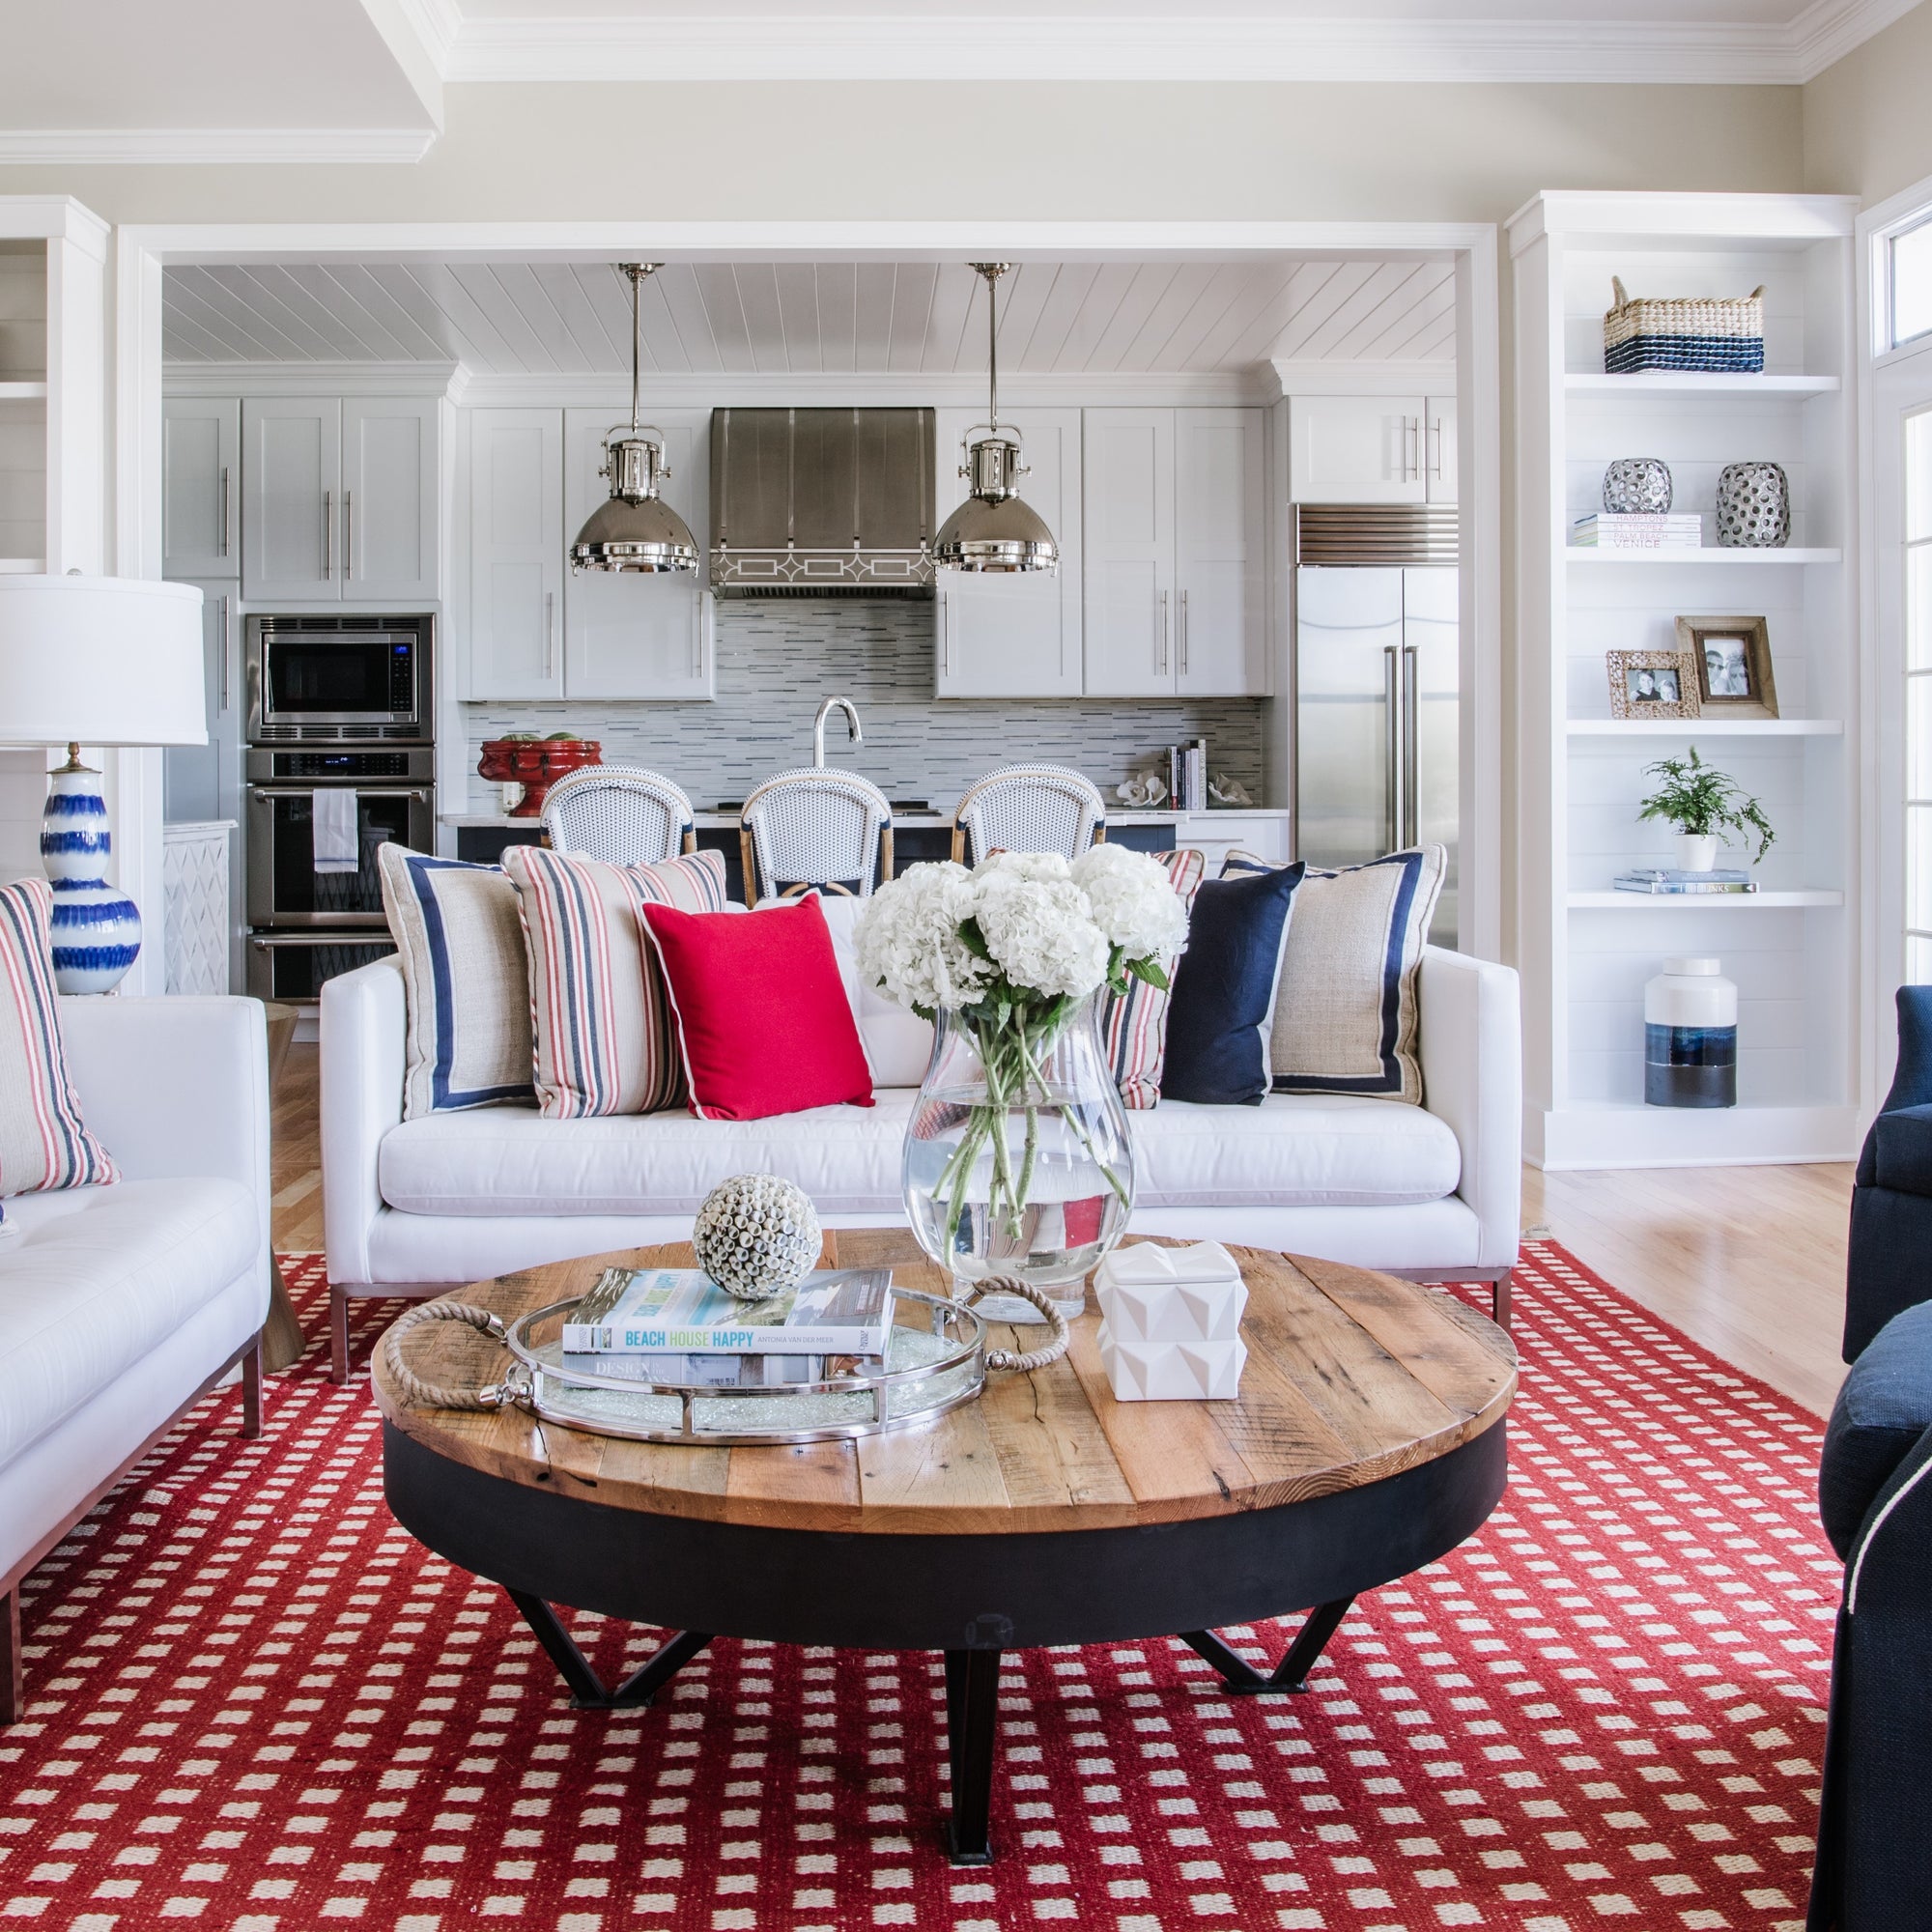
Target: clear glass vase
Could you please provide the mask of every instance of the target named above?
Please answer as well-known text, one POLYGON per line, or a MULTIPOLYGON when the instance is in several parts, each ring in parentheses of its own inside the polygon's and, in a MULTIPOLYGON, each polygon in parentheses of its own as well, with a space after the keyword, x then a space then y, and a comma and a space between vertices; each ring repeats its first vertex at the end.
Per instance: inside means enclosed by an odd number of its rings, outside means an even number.
MULTIPOLYGON (((959 1013, 940 1011, 933 1053, 905 1133, 902 1188, 912 1229, 923 1249, 962 1286, 994 1274, 1014 1274, 1042 1290, 1070 1320, 1084 1305, 1084 1277, 1126 1232, 1134 1186, 1132 1148, 1125 1112, 1100 1044, 1097 993, 1047 1029, 1015 1015, 1003 1026, 976 1026, 959 1013)), ((1038 1313, 1015 1296, 989 1297, 979 1306, 992 1320, 1038 1321, 1038 1313)))

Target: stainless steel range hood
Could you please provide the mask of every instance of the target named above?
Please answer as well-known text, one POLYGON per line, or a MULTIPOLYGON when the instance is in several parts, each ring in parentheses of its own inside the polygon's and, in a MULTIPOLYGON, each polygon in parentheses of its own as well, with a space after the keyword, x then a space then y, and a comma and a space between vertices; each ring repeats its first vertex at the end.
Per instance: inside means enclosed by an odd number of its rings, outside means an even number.
POLYGON ((934 564, 928 549, 934 526, 934 413, 931 409, 873 408, 869 409, 719 409, 712 412, 710 582, 718 595, 737 597, 931 597, 934 564))

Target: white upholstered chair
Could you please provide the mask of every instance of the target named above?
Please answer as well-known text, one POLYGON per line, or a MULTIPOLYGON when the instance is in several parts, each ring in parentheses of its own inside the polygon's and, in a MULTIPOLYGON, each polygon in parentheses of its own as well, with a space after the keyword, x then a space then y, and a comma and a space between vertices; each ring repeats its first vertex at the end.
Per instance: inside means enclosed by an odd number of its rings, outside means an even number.
POLYGON ((562 853, 625 865, 659 864, 696 847, 693 807, 686 793, 668 778, 641 768, 602 764, 580 768, 552 785, 544 804, 541 820, 553 849, 562 853))
POLYGON ((893 843, 890 804, 876 786, 857 775, 815 766, 778 774, 760 783, 746 801, 742 812, 741 838, 746 902, 817 887, 865 898, 893 874, 893 843))
POLYGON ((995 849, 1021 852, 1058 852, 1070 860, 1105 838, 1105 806, 1100 793, 1084 775, 1068 767, 1047 764, 1021 764, 999 769, 977 781, 963 794, 953 815, 952 857, 956 863, 975 864, 995 849))

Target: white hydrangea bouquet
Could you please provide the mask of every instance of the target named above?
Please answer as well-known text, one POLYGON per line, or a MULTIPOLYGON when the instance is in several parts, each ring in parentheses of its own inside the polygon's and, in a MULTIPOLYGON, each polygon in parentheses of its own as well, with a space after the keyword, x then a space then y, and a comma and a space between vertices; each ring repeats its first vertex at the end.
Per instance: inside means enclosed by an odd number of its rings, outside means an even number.
POLYGON ((952 863, 916 865, 876 892, 858 923, 856 942, 861 978, 942 1028, 936 1069, 949 1035, 964 1035, 983 1066, 983 1097, 959 1107, 942 1170, 918 1189, 936 1208, 935 1247, 957 1264, 963 1248, 978 1252, 986 1272, 1013 1268, 1015 1244, 1025 1245, 1037 1164, 1053 1155, 1042 1140, 1042 1121, 1060 1123, 1059 1141, 1094 1163, 1117 1197, 1122 1222, 1131 1198, 1124 1179, 1125 1122, 1102 1060, 1094 1056, 1120 1133, 1098 1147, 1094 1122, 1048 1065, 1070 1023, 1103 986, 1123 994, 1131 979, 1166 987, 1164 961, 1186 942, 1187 913, 1163 866, 1143 854, 1102 842, 1072 862, 1054 854, 997 854, 971 869, 952 863), (961 1241, 961 1227, 974 1206, 983 1206, 985 1225, 961 1241))

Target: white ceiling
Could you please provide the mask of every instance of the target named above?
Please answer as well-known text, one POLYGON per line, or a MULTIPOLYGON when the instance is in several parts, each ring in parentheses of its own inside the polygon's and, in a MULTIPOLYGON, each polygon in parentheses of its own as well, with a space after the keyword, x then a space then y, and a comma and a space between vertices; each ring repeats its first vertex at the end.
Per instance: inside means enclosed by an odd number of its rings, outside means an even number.
POLYGON ((809 0, 14 0, 5 9, 6 57, 0 64, 0 162, 411 161, 427 153, 441 126, 445 83, 909 80, 1103 80, 1804 82, 1908 11, 1917 0, 835 0, 837 11, 816 11, 809 0))
MULTIPOLYGON (((549 262, 331 262, 178 267, 164 270, 164 354, 172 363, 458 361, 474 374, 583 374, 628 371, 631 336, 628 287, 611 265, 549 262)), ((1026 262, 1000 282, 1002 369, 1045 374, 1244 371, 1266 359, 1448 360, 1454 354, 1453 275, 1439 261, 1026 262)), ((985 357, 984 284, 963 263, 671 263, 645 283, 641 307, 647 368, 663 374, 949 373, 982 369, 985 357)))

